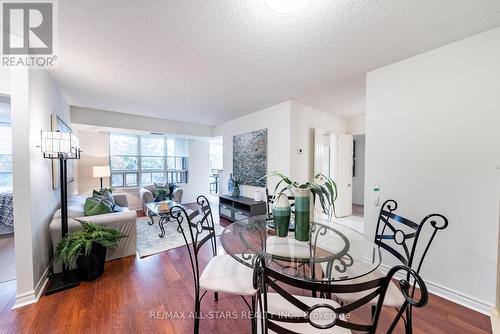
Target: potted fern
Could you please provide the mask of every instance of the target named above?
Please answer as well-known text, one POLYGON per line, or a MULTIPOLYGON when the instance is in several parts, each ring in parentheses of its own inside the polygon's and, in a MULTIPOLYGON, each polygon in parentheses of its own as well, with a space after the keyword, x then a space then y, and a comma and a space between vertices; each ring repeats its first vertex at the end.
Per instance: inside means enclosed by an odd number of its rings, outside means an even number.
POLYGON ((80 278, 85 281, 93 281, 102 275, 104 270, 104 265, 107 248, 115 248, 119 240, 127 236, 118 231, 89 222, 78 220, 82 226, 83 229, 69 234, 58 242, 55 255, 57 260, 62 262, 63 265, 69 268, 77 266, 80 278))
POLYGON ((337 197, 337 190, 336 183, 330 178, 322 174, 317 174, 312 181, 301 184, 276 171, 270 175, 280 178, 274 190, 274 196, 278 196, 284 192, 289 191, 294 195, 295 201, 295 239, 302 241, 309 241, 310 219, 310 199, 312 195, 314 205, 318 197, 323 213, 327 215, 330 220, 335 213, 334 203, 337 197))

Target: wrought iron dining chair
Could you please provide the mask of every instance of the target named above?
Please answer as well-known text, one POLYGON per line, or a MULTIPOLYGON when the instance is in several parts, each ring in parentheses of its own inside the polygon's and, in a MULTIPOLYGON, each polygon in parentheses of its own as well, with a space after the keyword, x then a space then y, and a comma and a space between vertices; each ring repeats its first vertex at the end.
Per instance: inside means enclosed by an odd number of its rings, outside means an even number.
MULTIPOLYGON (((234 260, 230 255, 225 254, 217 255, 216 231, 211 208, 208 200, 204 195, 197 198, 198 209, 189 214, 183 206, 174 206, 171 210, 171 217, 177 221, 178 225, 178 231, 182 233, 187 248, 194 280, 195 307, 194 332, 195 334, 199 333, 199 322, 201 315, 201 301, 208 291, 214 292, 214 300, 217 301, 219 292, 231 294, 240 295, 249 308, 252 315, 254 314, 256 289, 254 289, 252 281, 252 269, 234 260), (202 246, 210 240, 213 257, 202 271, 200 269, 199 256, 202 246), (251 303, 248 302, 244 297, 251 297, 251 303), (205 290, 201 295, 200 290, 205 290)), ((252 317, 252 332, 255 332, 255 326, 254 317, 252 317)))
MULTIPOLYGON (((443 230, 448 226, 448 219, 444 216, 440 214, 431 214, 423 218, 419 224, 394 213, 398 206, 396 200, 386 200, 382 206, 379 215, 376 229, 375 242, 380 248, 385 250, 395 257, 403 265, 413 268, 417 274, 420 274, 421 269, 429 249, 438 231, 443 230)), ((384 306, 396 307, 401 304, 402 298, 397 287, 393 282, 389 284, 387 295, 384 301, 384 306)), ((405 333, 412 334, 412 306, 410 305, 406 310, 403 319, 405 323, 405 333)), ((358 298, 360 294, 341 294, 336 296, 341 301, 348 301, 358 298)), ((366 277, 361 278, 356 281, 378 277, 385 275, 380 270, 376 270, 366 277)), ((373 308, 375 307, 377 300, 371 301, 373 308)))
POLYGON ((263 333, 291 334, 308 333, 342 334, 349 333, 353 330, 369 333, 375 333, 378 327, 382 305, 390 282, 396 274, 404 274, 398 285, 403 299, 397 314, 390 324, 387 333, 392 333, 404 312, 409 306, 420 307, 424 306, 428 300, 428 293, 425 283, 415 271, 406 266, 399 265, 389 270, 388 275, 360 283, 348 284, 328 284, 297 279, 271 269, 267 266, 264 257, 255 263, 253 279, 254 285, 259 291, 258 306, 258 332, 263 333), (360 292, 365 294, 360 299, 341 305, 330 299, 317 298, 305 296, 294 295, 288 291, 290 287, 325 294, 347 293, 360 292), (378 299, 375 311, 370 320, 362 321, 358 310, 368 304, 373 298, 378 299), (419 292, 416 299, 411 286, 418 286, 419 292), (268 292, 270 287, 276 292, 268 292), (286 283, 287 289, 282 285, 286 283))

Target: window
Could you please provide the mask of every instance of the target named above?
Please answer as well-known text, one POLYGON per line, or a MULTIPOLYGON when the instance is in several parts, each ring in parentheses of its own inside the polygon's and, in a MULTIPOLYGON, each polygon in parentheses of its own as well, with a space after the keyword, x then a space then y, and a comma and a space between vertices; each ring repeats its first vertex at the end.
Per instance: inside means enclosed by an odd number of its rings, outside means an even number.
POLYGON ((112 187, 134 187, 157 183, 171 182, 178 183, 188 183, 188 140, 183 138, 169 137, 158 135, 144 135, 118 134, 110 133, 110 155, 111 183, 112 187))
POLYGON ((0 123, 0 187, 5 187, 12 186, 12 140, 11 127, 9 123, 0 123))

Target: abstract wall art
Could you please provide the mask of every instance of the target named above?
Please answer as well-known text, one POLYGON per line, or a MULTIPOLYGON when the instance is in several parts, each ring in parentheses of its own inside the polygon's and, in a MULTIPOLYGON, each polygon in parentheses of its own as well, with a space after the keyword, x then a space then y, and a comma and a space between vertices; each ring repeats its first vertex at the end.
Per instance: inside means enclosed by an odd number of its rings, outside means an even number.
POLYGON ((268 138, 268 129, 263 129, 233 136, 233 172, 234 176, 241 184, 262 187, 266 187, 266 179, 260 179, 267 174, 267 160, 268 138))

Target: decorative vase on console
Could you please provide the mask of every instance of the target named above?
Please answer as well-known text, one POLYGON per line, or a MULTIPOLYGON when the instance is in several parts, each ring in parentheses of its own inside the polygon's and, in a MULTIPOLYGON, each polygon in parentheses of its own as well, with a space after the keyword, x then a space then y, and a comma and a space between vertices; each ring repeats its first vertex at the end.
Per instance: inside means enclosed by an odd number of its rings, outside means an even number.
POLYGON ((228 181, 228 193, 231 194, 233 193, 234 187, 234 182, 233 175, 234 174, 230 173, 230 177, 228 181))
POLYGON ((291 208, 290 204, 286 195, 282 193, 277 195, 273 209, 272 208, 274 226, 276 233, 278 237, 287 237, 288 233, 291 215, 291 208))
POLYGON ((240 182, 236 179, 233 178, 233 182, 234 186, 231 197, 239 197, 240 195, 240 182))

